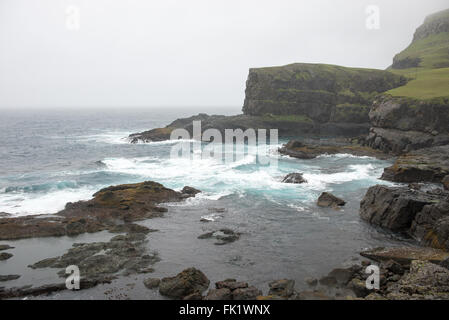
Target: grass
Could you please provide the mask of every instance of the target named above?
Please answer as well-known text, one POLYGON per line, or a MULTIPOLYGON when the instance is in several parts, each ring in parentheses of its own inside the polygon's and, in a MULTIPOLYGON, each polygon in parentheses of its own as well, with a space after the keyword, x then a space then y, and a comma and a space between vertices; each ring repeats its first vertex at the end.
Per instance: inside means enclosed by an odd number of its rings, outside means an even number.
POLYGON ((419 99, 431 99, 439 97, 449 97, 449 68, 439 68, 441 69, 420 70, 414 71, 417 73, 413 74, 413 78, 407 85, 388 91, 387 93, 393 96, 409 97, 419 99))
MULTIPOLYGON (((414 41, 403 51, 394 57, 395 62, 400 61, 420 61, 416 67, 411 67, 404 69, 399 69, 389 68, 389 71, 406 77, 411 80, 404 86, 390 90, 387 93, 393 96, 402 97, 406 97, 425 100, 444 97, 449 97, 449 32, 440 32, 414 41)), ((436 21, 447 21, 449 24, 449 10, 444 10, 428 17, 423 24, 418 30, 424 30, 430 27, 429 25, 436 21)))

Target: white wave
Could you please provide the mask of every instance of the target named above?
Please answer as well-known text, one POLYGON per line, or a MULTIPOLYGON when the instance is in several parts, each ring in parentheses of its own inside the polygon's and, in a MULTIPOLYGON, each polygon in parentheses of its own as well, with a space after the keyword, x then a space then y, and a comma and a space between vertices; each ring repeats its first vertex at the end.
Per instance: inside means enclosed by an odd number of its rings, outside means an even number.
POLYGON ((46 193, 7 193, 0 194, 0 212, 4 212, 12 214, 14 216, 19 216, 56 213, 65 208, 66 203, 70 202, 74 202, 82 200, 90 200, 98 188, 81 188, 79 189, 71 189, 57 190, 46 193))

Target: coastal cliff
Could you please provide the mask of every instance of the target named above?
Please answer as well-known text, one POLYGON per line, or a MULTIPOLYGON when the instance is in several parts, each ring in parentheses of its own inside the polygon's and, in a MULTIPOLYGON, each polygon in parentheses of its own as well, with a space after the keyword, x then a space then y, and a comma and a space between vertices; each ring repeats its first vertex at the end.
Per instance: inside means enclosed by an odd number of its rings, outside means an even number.
POLYGON ((369 122, 368 114, 370 106, 375 96, 381 93, 405 84, 407 80, 403 77, 383 70, 348 68, 339 66, 320 64, 302 64, 298 63, 280 67, 250 69, 248 79, 246 83, 246 94, 243 109, 244 114, 255 116, 261 116, 266 114, 281 115, 300 115, 321 123, 332 122, 365 123, 369 122))

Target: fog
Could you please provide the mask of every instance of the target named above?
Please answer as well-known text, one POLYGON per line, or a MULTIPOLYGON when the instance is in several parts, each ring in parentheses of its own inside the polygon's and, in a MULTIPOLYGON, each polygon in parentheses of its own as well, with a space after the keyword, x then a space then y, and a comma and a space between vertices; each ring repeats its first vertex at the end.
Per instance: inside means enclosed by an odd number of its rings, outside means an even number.
POLYGON ((426 15, 449 7, 447 0, 316 0, 312 1, 296 0, 150 0, 0 0, 0 108, 55 107, 62 108, 178 106, 242 106, 244 97, 245 83, 249 68, 282 65, 297 62, 338 64, 338 65, 384 69, 390 65, 393 57, 410 43, 415 30, 423 21, 426 15), (366 11, 369 4, 379 8, 379 17, 374 27, 367 25, 367 19, 372 19, 372 12, 366 11))

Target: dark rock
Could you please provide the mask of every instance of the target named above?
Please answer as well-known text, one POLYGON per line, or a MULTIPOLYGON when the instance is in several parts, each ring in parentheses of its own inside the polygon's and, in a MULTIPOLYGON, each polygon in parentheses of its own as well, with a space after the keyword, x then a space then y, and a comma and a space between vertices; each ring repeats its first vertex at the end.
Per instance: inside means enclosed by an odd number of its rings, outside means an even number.
POLYGON ((224 228, 219 230, 211 232, 206 233, 199 236, 198 235, 198 239, 208 239, 213 238, 217 240, 219 240, 213 244, 218 245, 222 245, 234 242, 240 238, 240 234, 235 232, 234 231, 229 229, 224 228))
POLYGON ((196 301, 203 300, 203 296, 199 292, 195 292, 193 293, 188 295, 182 298, 182 300, 189 300, 196 301))
POLYGON ((354 270, 351 268, 345 268, 347 269, 341 268, 336 268, 330 272, 328 276, 336 279, 336 283, 340 286, 343 286, 347 284, 354 274, 354 270))
POLYGON ((393 260, 389 260, 382 264, 383 268, 384 268, 391 272, 395 274, 402 275, 403 275, 405 271, 402 265, 399 263, 393 260))
POLYGON ((0 282, 10 281, 11 280, 15 280, 21 277, 20 275, 0 275, 0 282))
POLYGON ((293 295, 294 291, 295 282, 294 280, 282 279, 283 280, 274 281, 270 283, 269 284, 269 293, 267 294, 271 295, 283 297, 289 297, 293 295))
POLYGON ((336 286, 337 285, 337 281, 335 277, 329 276, 325 276, 321 278, 320 277, 319 282, 320 284, 325 286, 332 287, 336 286))
POLYGON ((262 296, 262 292, 258 289, 255 287, 251 286, 246 288, 241 288, 235 289, 232 293, 233 300, 256 300, 258 296, 262 296))
POLYGON ((13 254, 5 252, 1 252, 0 255, 0 261, 2 261, 10 259, 13 255, 13 254))
POLYGON ((385 168, 382 177, 382 179, 390 181, 408 183, 423 182, 444 183, 443 180, 445 176, 449 174, 449 145, 446 145, 412 151, 400 156, 391 167, 385 168))
POLYGON ((216 288, 219 289, 226 288, 232 290, 230 291, 241 288, 246 288, 248 287, 248 283, 244 282, 238 282, 234 279, 226 279, 228 280, 220 281, 215 283, 216 288))
POLYGON ((183 271, 174 277, 162 278, 159 287, 159 291, 162 295, 174 298, 182 298, 187 296, 196 292, 201 293, 207 289, 209 285, 210 281, 201 271, 194 268, 190 268, 183 271))
POLYGON ((192 195, 193 196, 199 193, 201 193, 201 191, 192 187, 186 186, 182 189, 181 193, 182 192, 184 194, 192 195))
POLYGON ((220 289, 210 289, 208 293, 204 299, 205 300, 231 300, 232 298, 231 290, 227 288, 222 288, 220 289))
POLYGON ((323 192, 320 196, 317 201, 317 205, 321 207, 328 207, 337 208, 341 206, 343 206, 347 203, 345 201, 329 193, 325 192, 323 192))
POLYGON ((281 181, 284 183, 299 184, 305 183, 308 181, 303 178, 302 173, 291 173, 284 177, 285 178, 281 181))
POLYGON ((162 185, 151 181, 141 183, 113 186, 103 189, 94 194, 94 199, 87 201, 82 201, 67 204, 65 209, 53 216, 30 216, 11 218, 4 218, 0 220, 0 240, 17 239, 35 237, 42 237, 72 235, 95 232, 105 230, 113 230, 117 232, 127 231, 128 223, 161 216, 166 209, 158 207, 157 204, 174 201, 182 201, 184 198, 182 194, 166 188, 162 185))
POLYGON ((305 291, 298 293, 298 294, 296 298, 298 300, 332 300, 334 299, 323 292, 319 291, 305 291))
POLYGON ((354 278, 348 283, 347 288, 354 292, 355 295, 360 298, 363 298, 370 294, 370 290, 367 289, 365 281, 359 280, 361 279, 354 278))
POLYGON ((391 260, 398 263, 405 268, 408 268, 413 260, 419 260, 432 262, 437 264, 448 258, 449 258, 449 253, 442 250, 435 249, 431 248, 417 247, 395 247, 393 248, 377 248, 369 250, 364 251, 360 253, 361 256, 380 262, 387 262, 391 260))
POLYGON ((8 245, 0 245, 0 251, 9 250, 9 249, 13 249, 15 248, 8 245))
POLYGON ((449 270, 440 266, 427 261, 414 260, 411 263, 409 272, 403 276, 400 280, 394 283, 388 287, 386 298, 394 300, 398 299, 403 300, 411 299, 415 300, 418 299, 445 300, 449 299, 449 270))
POLYGON ((449 175, 446 175, 443 179, 442 181, 443 185, 446 190, 449 190, 449 175))
POLYGON ((145 279, 143 283, 144 283, 145 287, 149 289, 153 289, 158 287, 160 283, 160 279, 156 278, 147 278, 149 279, 145 279))

